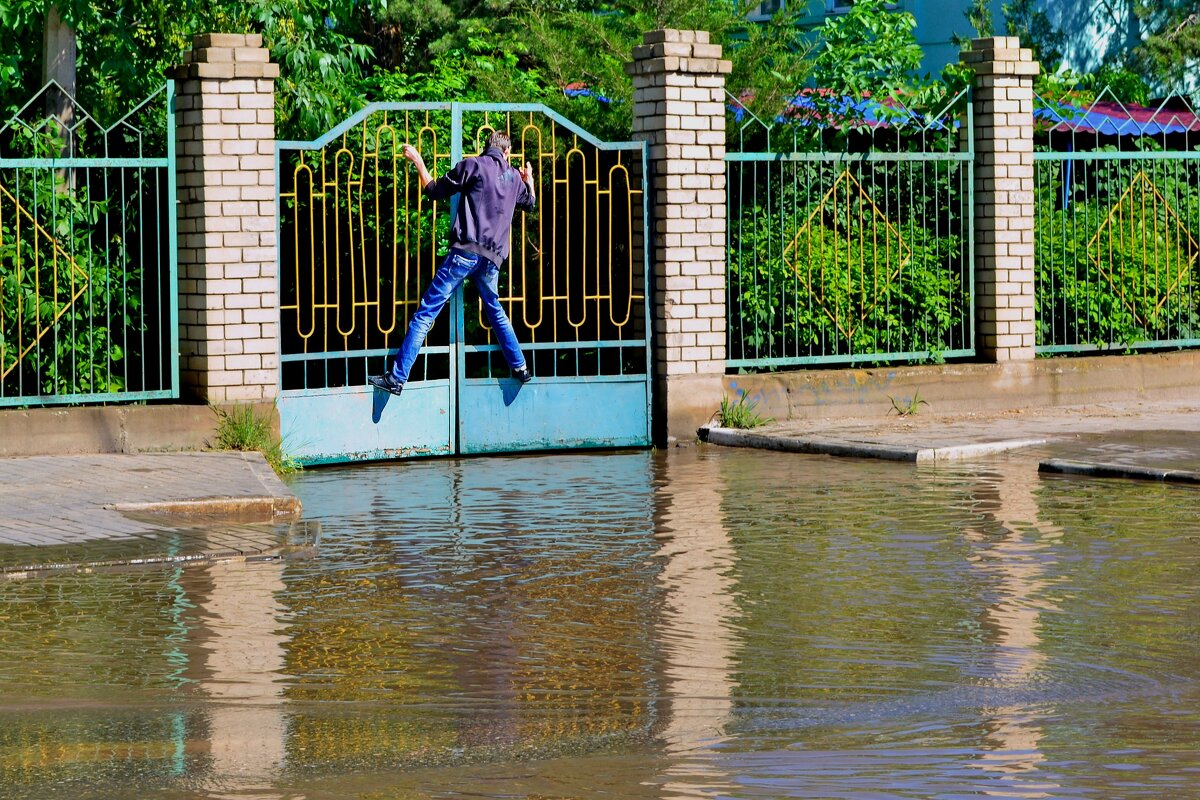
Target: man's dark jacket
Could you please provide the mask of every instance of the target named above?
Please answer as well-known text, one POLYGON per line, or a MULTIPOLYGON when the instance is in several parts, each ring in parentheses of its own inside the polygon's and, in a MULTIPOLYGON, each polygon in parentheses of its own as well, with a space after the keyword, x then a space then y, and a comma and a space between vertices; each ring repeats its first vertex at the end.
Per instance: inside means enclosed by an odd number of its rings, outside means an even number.
POLYGON ((449 235, 450 246, 458 249, 479 254, 499 266, 507 256, 509 249, 509 236, 514 210, 532 211, 535 199, 518 172, 506 160, 501 150, 489 146, 481 156, 464 158, 444 176, 427 184, 423 193, 433 200, 442 200, 461 192, 458 210, 449 235))

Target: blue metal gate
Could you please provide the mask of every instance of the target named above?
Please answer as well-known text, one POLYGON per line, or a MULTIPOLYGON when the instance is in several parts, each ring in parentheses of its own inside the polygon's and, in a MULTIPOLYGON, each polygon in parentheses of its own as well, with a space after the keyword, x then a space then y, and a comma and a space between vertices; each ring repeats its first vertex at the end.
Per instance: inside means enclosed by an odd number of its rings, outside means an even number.
POLYGON ((542 105, 442 104, 372 104, 315 142, 281 142, 277 145, 280 267, 280 417, 286 450, 304 463, 562 448, 649 445, 650 359, 648 340, 646 151, 644 143, 603 143, 542 105), (444 255, 455 204, 432 202, 421 195, 418 178, 400 154, 404 143, 418 148, 436 178, 466 155, 478 154, 493 130, 504 130, 513 140, 513 164, 532 163, 536 173, 538 209, 513 221, 510 258, 501 275, 500 295, 536 379, 523 387, 512 379, 472 289, 460 291, 431 331, 402 396, 393 397, 367 387, 366 376, 386 370, 422 293, 444 255))

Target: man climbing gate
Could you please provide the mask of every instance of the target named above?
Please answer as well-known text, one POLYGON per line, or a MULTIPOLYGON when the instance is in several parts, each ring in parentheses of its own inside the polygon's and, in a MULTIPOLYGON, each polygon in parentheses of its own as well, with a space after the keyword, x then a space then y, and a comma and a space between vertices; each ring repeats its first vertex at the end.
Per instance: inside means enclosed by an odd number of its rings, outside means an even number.
POLYGON ((455 291, 467 278, 471 278, 478 290, 488 323, 497 336, 502 352, 514 375, 523 384, 532 379, 510 321, 498 299, 498 268, 508 255, 510 230, 515 209, 530 212, 535 206, 534 177, 532 167, 527 161, 519 171, 510 165, 511 141, 507 133, 492 132, 482 155, 463 159, 444 176, 434 181, 418 150, 405 144, 402 155, 416 167, 424 196, 433 200, 443 200, 460 193, 461 197, 449 235, 450 250, 431 281, 409 323, 405 337, 389 371, 367 379, 372 386, 400 396, 421 347, 436 319, 455 291))

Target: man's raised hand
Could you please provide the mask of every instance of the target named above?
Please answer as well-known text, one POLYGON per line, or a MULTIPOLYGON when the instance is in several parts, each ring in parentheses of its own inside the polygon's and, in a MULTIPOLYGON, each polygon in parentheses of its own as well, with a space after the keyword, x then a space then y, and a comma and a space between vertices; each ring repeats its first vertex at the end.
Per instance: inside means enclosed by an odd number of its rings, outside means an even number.
POLYGON ((529 162, 525 162, 523 167, 518 171, 523 181, 528 185, 532 187, 534 180, 534 175, 532 166, 529 162))
POLYGON ((411 162, 417 170, 419 180, 422 190, 432 181, 432 177, 425 164, 422 157, 417 149, 408 144, 404 144, 402 151, 403 157, 411 162))

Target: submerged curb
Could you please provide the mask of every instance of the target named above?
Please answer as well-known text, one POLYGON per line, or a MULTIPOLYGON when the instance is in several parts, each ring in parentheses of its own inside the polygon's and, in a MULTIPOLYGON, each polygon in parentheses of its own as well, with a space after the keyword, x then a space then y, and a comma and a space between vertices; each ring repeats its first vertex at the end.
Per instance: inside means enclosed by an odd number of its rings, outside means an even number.
POLYGON ((930 448, 872 442, 844 441, 819 438, 775 436, 719 427, 701 427, 698 432, 701 441, 717 445, 840 457, 851 457, 922 463, 969 459, 1045 443, 1047 439, 1023 439, 930 448))
POLYGON ((813 438, 778 437, 752 433, 742 430, 717 427, 703 427, 698 430, 701 441, 717 445, 809 454, 873 458, 887 460, 914 462, 918 460, 919 449, 913 447, 860 442, 844 442, 813 438))
POLYGON ((1083 462, 1057 459, 1052 459, 1039 463, 1039 472, 1078 475, 1097 477, 1135 479, 1194 485, 1200 485, 1200 472, 1108 463, 1083 462))
MULTIPOLYGON (((222 530, 200 532, 199 537, 206 540, 197 549, 174 553, 151 551, 123 556, 77 557, 61 557, 38 561, 39 548, 32 548, 34 561, 0 565, 0 582, 69 574, 85 575, 164 566, 180 566, 219 562, 243 562, 247 563, 310 558, 317 553, 322 531, 320 522, 311 520, 276 521, 276 533, 264 539, 263 531, 249 531, 245 527, 222 530)), ((197 532, 183 530, 164 533, 186 540, 197 532)))
POLYGON ((216 497, 169 501, 106 504, 103 508, 119 512, 163 516, 235 518, 240 521, 272 521, 281 517, 298 518, 302 511, 301 503, 298 497, 289 494, 283 495, 244 497, 216 497))

